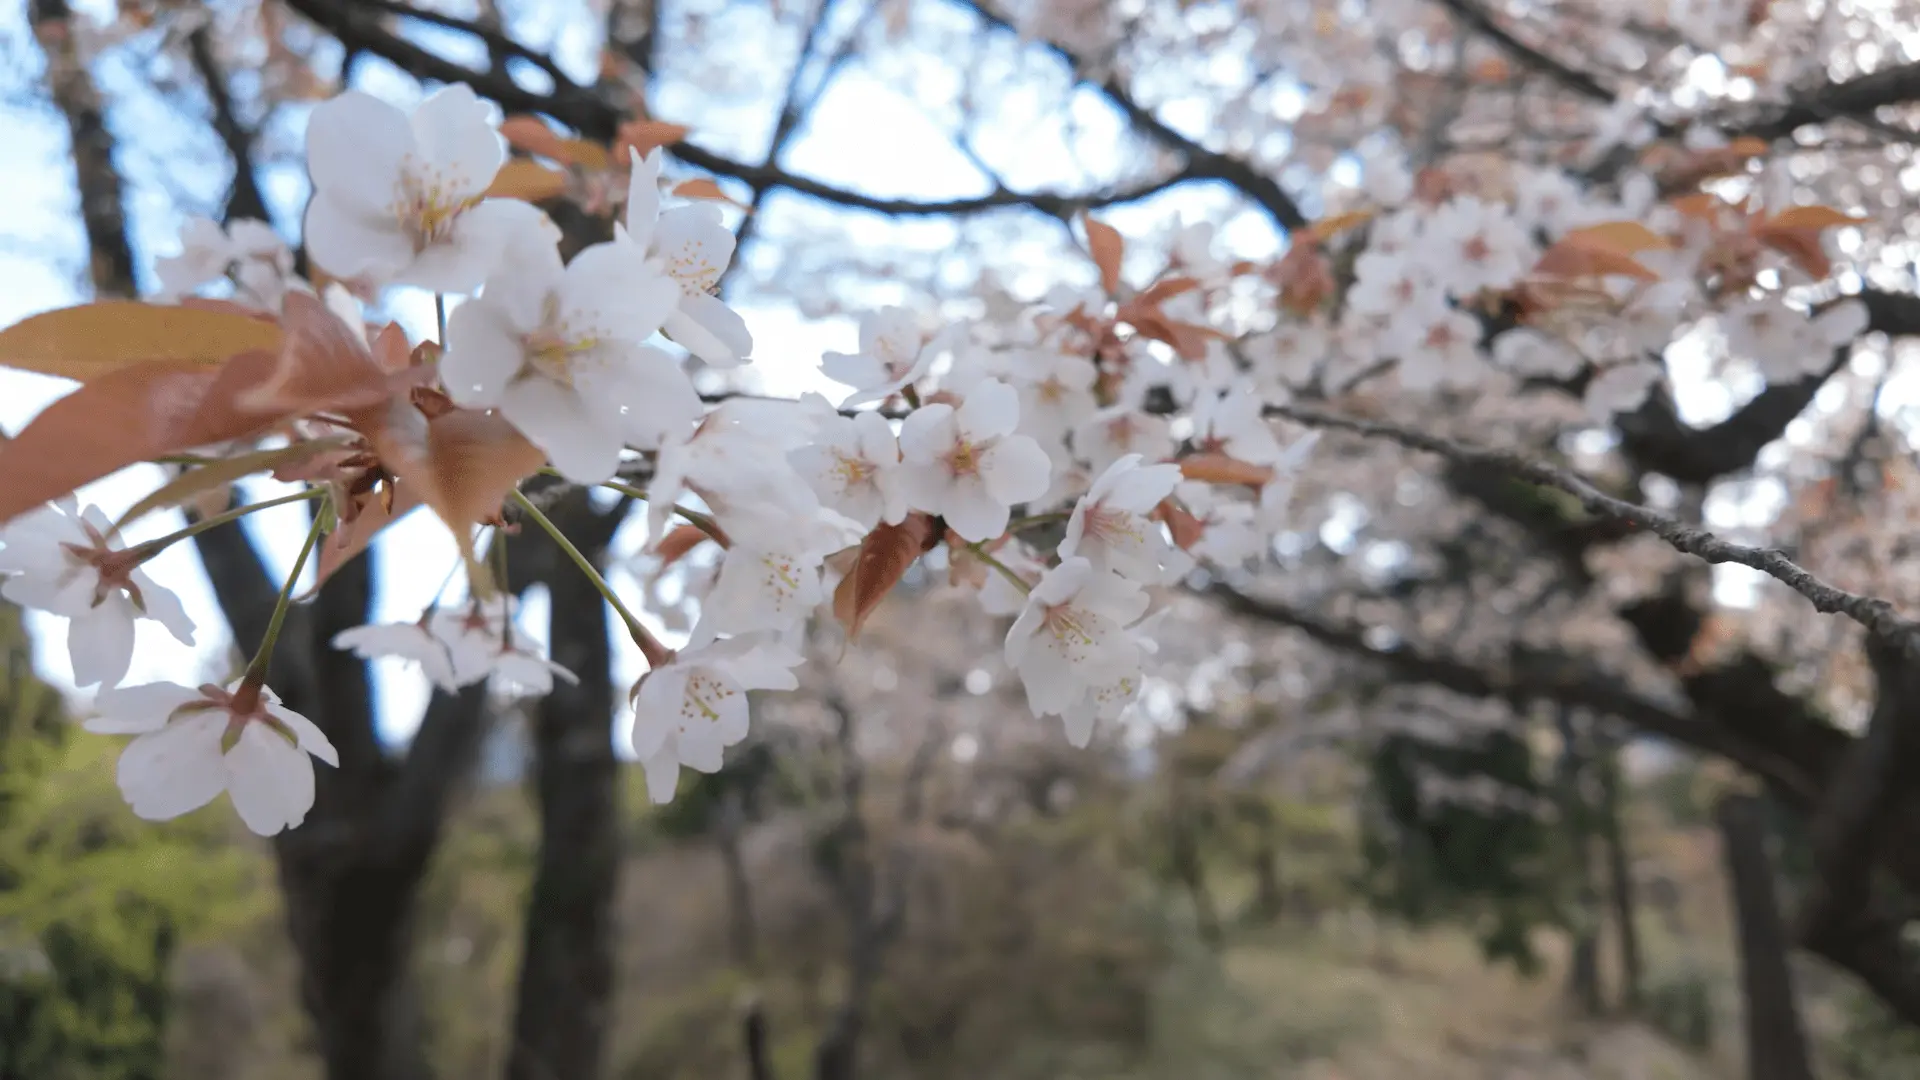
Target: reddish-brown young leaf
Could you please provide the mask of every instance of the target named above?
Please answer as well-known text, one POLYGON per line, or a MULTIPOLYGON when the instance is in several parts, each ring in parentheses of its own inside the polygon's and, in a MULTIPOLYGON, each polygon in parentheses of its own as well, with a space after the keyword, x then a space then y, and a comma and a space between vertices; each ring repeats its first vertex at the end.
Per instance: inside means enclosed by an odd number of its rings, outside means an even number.
POLYGON ((471 525, 498 517, 504 499, 515 486, 547 463, 545 455, 499 415, 469 410, 455 410, 427 422, 425 475, 402 476, 403 483, 426 481, 421 496, 454 530, 457 538, 467 537, 471 525))
POLYGON ((669 531, 657 547, 655 553, 663 567, 673 564, 685 556, 701 543, 709 539, 709 534, 698 526, 690 524, 682 524, 669 531))
POLYGON ((0 332, 0 365, 86 382, 125 367, 157 361, 188 361, 211 369, 237 353, 279 348, 282 331, 272 322, 231 304, 164 305, 108 299, 46 312, 19 321, 0 332))
POLYGON ((911 513, 900 525, 880 524, 861 544, 854 565, 834 591, 833 613, 845 627, 849 640, 856 638, 864 623, 888 592, 898 583, 915 560, 937 541, 932 519, 927 513, 911 513))
POLYGON ((1274 476, 1271 467, 1253 464, 1233 458, 1223 453, 1209 451, 1191 455, 1177 461, 1185 479, 1221 484, 1241 484, 1256 487, 1264 486, 1274 476))
POLYGON ((556 133, 542 121, 535 117, 527 115, 508 116, 501 125, 500 131, 510 145, 517 149, 571 164, 568 154, 568 140, 556 133))
POLYGON ((725 193, 713 179, 701 177, 682 181, 671 189, 670 194, 684 198, 721 201, 746 210, 748 207, 725 193))
POLYGON ((1646 281, 1659 281, 1659 275, 1630 256, 1614 250, 1559 243, 1548 249, 1534 266, 1534 273, 1567 278, 1621 276, 1646 281))
POLYGON ((1176 276, 1161 279, 1140 292, 1128 306, 1156 307, 1165 301, 1199 287, 1199 283, 1194 277, 1176 276))
POLYGON ((350 521, 344 521, 319 548, 313 584, 306 595, 311 596, 332 574, 367 548, 381 530, 423 505, 417 488, 409 485, 395 487, 391 508, 380 498, 370 499, 350 521))
POLYGON ((0 523, 132 464, 199 447, 264 434, 283 419, 281 412, 245 407, 240 400, 244 391, 265 377, 276 363, 276 355, 261 350, 238 354, 216 368, 185 360, 154 361, 118 368, 87 383, 47 407, 13 439, 0 444, 0 523))
POLYGON ((682 125, 653 120, 633 120, 622 124, 617 130, 612 146, 612 160, 624 164, 630 160, 629 147, 644 157, 657 147, 671 145, 682 141, 691 129, 682 125))
POLYGON ((1082 220, 1088 238, 1089 252, 1099 271, 1103 288, 1109 296, 1117 296, 1121 281, 1121 271, 1125 244, 1120 234, 1110 226, 1087 215, 1082 220))
POLYGON ((1189 550, 1204 537, 1205 524, 1173 498, 1165 498, 1157 507, 1153 516, 1166 524, 1175 544, 1183 550, 1189 550))
POLYGON ((485 193, 490 198, 510 198, 535 203, 558 197, 568 189, 568 177, 566 173, 540 164, 528 158, 514 158, 504 164, 485 193))
MULTIPOLYGON (((252 409, 290 415, 323 409, 352 410, 376 405, 396 395, 401 389, 367 344, 364 327, 348 325, 317 298, 301 292, 288 293, 281 318, 285 336, 272 370, 244 393, 239 404, 252 409)), ((391 361, 392 337, 386 336, 383 352, 391 361)))
POLYGON ((298 466, 324 454, 341 452, 347 443, 347 437, 333 436, 320 439, 303 440, 287 445, 252 451, 217 460, 184 472, 134 504, 115 523, 114 528, 118 530, 149 512, 186 503, 198 495, 211 490, 225 491, 237 480, 256 473, 271 472, 298 466))

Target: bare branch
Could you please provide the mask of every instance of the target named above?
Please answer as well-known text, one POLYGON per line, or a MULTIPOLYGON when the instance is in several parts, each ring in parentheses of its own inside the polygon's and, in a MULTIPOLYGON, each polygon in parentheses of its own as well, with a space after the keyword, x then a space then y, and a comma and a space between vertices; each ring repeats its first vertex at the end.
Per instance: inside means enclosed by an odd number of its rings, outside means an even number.
POLYGON ((1810 601, 1821 613, 1844 614, 1883 639, 1899 641, 1911 652, 1920 653, 1920 625, 1899 616, 1890 602, 1840 589, 1825 582, 1791 560, 1784 551, 1737 544, 1654 509, 1606 494, 1583 477, 1529 458, 1519 452, 1477 448, 1389 423, 1352 418, 1294 405, 1269 406, 1266 412, 1312 426, 1346 431, 1388 440, 1462 464, 1493 466, 1517 478, 1573 494, 1587 511, 1655 533, 1677 550, 1712 564, 1732 563, 1749 567, 1777 579, 1810 601))

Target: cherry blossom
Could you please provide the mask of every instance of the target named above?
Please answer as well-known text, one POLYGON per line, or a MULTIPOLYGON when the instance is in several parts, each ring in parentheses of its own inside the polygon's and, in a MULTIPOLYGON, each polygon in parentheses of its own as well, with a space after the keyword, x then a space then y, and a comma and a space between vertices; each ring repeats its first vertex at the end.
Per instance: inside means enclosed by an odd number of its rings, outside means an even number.
POLYGON ((793 521, 784 528, 764 530, 735 542, 727 551, 712 589, 704 599, 701 616, 690 637, 688 648, 698 649, 720 635, 740 635, 758 631, 785 631, 798 625, 823 601, 822 566, 828 554, 856 544, 866 530, 835 514, 822 514, 809 521, 793 521))
POLYGON ((1024 351, 1022 358, 1013 365, 1017 373, 1013 382, 1019 394, 1020 430, 1044 444, 1064 440, 1070 431, 1095 411, 1097 406, 1093 388, 1099 374, 1094 364, 1084 357, 1042 347, 1024 351))
POLYGON ((91 504, 82 510, 70 497, 14 520, 0 532, 0 573, 9 575, 0 590, 0 596, 26 607, 39 609, 69 619, 67 643, 76 686, 112 686, 124 679, 132 662, 137 620, 148 619, 158 623, 183 644, 194 645, 194 627, 176 593, 153 582, 141 566, 142 552, 126 548, 105 514, 91 504))
POLYGON ((337 767, 338 755, 327 737, 307 718, 283 706, 269 688, 237 682, 226 689, 206 684, 197 688, 162 682, 103 690, 93 705, 98 715, 84 723, 88 731, 138 736, 123 750, 116 772, 120 790, 137 817, 164 821, 205 806, 225 790, 246 827, 266 837, 301 824, 316 797, 312 757, 337 767))
POLYGON ((1216 395, 1203 396, 1195 401, 1193 411, 1196 443, 1204 450, 1220 452, 1241 461, 1259 465, 1271 464, 1281 458, 1282 448, 1272 429, 1262 417, 1262 401, 1252 387, 1243 384, 1228 389, 1216 395))
POLYGON ((455 83, 428 95, 410 115, 364 92, 350 90, 314 108, 307 125, 307 160, 315 191, 306 213, 304 236, 314 262, 338 278, 359 278, 444 292, 470 293, 492 274, 516 233, 535 224, 540 213, 525 202, 483 197, 506 157, 488 108, 465 84, 455 83))
POLYGON ((822 504, 868 530, 881 521, 896 525, 904 519, 908 511, 905 489, 901 485, 899 447, 895 436, 887 420, 876 412, 863 412, 849 418, 830 412, 820 420, 811 442, 788 453, 789 461, 815 492, 822 504))
POLYGON ((1196 560, 1227 569, 1236 568, 1263 554, 1268 546, 1266 534, 1255 526, 1257 511, 1254 504, 1223 497, 1210 485, 1197 481, 1182 481, 1175 489, 1175 497, 1198 521, 1201 528, 1200 537, 1187 550, 1196 560))
POLYGON ((293 254, 275 230, 265 222, 245 218, 233 220, 225 227, 205 217, 192 217, 182 226, 182 253, 156 259, 154 269, 162 284, 161 297, 177 300, 214 281, 231 278, 236 288, 234 301, 269 310, 278 310, 293 270, 293 254))
POLYGON ((1483 290, 1507 288, 1517 282, 1539 255, 1526 233, 1504 207, 1483 202, 1470 196, 1453 199, 1430 218, 1426 228, 1423 255, 1443 276, 1449 291, 1458 296, 1468 296, 1483 290))
POLYGON ((1162 525, 1146 516, 1171 494, 1181 479, 1180 466, 1169 464, 1143 466, 1139 455, 1127 455, 1114 463, 1094 481, 1084 498, 1073 508, 1058 553, 1063 560, 1084 556, 1096 569, 1107 570, 1141 583, 1158 583, 1171 577, 1169 571, 1185 562, 1174 558, 1177 552, 1165 535, 1162 525))
POLYGON ((339 631, 330 642, 336 648, 350 651, 364 659, 395 657, 418 666, 435 686, 451 692, 461 685, 455 670, 448 643, 432 632, 426 620, 405 623, 367 624, 339 631))
POLYGON ((910 386, 925 376, 938 352, 928 340, 914 314, 903 308, 885 308, 862 317, 859 334, 859 353, 827 352, 823 354, 821 369, 827 378, 853 388, 855 392, 843 401, 842 408, 850 408, 881 400, 910 386))
POLYGON ((1018 395, 1011 386, 991 379, 976 385, 959 408, 938 402, 913 411, 903 423, 900 435, 904 484, 910 506, 945 518, 948 525, 963 538, 974 543, 991 539, 1005 532, 1013 505, 1039 498, 1048 488, 1052 465, 1044 450, 1029 436, 1013 434, 1019 423, 1018 395))
POLYGON ((752 350, 752 338, 742 318, 716 296, 721 278, 733 257, 736 239, 724 225, 720 208, 710 203, 696 203, 661 211, 659 181, 664 152, 657 148, 644 158, 630 150, 632 166, 623 238, 658 260, 682 291, 677 308, 664 318, 663 333, 710 365, 723 368, 737 366, 752 350))
POLYGON ((529 694, 543 695, 551 691, 554 679, 576 684, 578 678, 566 668, 540 655, 516 624, 518 600, 508 596, 495 603, 471 602, 458 609, 439 609, 426 617, 427 628, 432 637, 444 642, 453 672, 450 689, 471 685, 495 676, 529 694))
POLYGON ((799 683, 792 669, 803 662, 802 655, 770 635, 749 635, 720 641, 681 653, 641 678, 630 695, 634 713, 631 740, 635 755, 643 761, 650 798, 658 804, 672 800, 681 765, 711 774, 722 767, 724 749, 745 739, 749 731, 748 690, 794 690, 799 683))
POLYGON ((547 454, 561 474, 578 483, 600 483, 615 474, 623 446, 655 447, 666 435, 692 427, 703 411, 693 387, 672 356, 643 343, 678 304, 679 293, 671 279, 625 244, 609 243, 588 247, 563 268, 557 253, 510 268, 490 279, 483 294, 452 312, 441 373, 450 397, 465 407, 494 408, 547 454))
POLYGON ((1070 733, 1082 743, 1094 717, 1107 709, 1106 702, 1140 671, 1142 651, 1139 641, 1126 629, 1144 614, 1150 601, 1140 585, 1098 568, 1085 558, 1075 557, 1064 560, 1041 578, 1009 632, 1004 645, 1005 661, 1020 674, 1033 716, 1074 714, 1070 733))
POLYGON ((1160 460, 1170 455, 1174 446, 1169 423, 1165 418, 1136 410, 1136 406, 1121 404, 1104 409, 1085 419, 1072 433, 1072 444, 1077 454, 1097 469, 1104 469, 1123 456, 1136 453, 1147 460, 1160 460))

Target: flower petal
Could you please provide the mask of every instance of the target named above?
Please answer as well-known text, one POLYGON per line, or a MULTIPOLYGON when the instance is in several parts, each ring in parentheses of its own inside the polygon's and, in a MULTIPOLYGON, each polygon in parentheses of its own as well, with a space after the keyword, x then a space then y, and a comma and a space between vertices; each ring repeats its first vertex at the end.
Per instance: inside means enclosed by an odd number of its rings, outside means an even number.
MULTIPOLYGON (((307 166, 316 192, 324 193, 339 207, 366 217, 389 216, 398 190, 403 164, 415 148, 414 133, 404 112, 362 91, 349 90, 314 108, 307 121, 307 166)), ((315 232, 305 233, 310 250, 315 232)))
POLYGON ((419 175, 441 189, 447 202, 465 201, 486 191, 505 160, 505 146, 491 122, 491 109, 464 83, 452 83, 426 97, 412 113, 410 124, 418 155, 412 165, 419 175))
POLYGON ((234 808, 249 829, 259 835, 272 836, 303 821, 315 798, 315 782, 312 764, 307 754, 264 725, 253 722, 245 726, 232 749, 222 759, 227 786, 234 808))
POLYGON ((1002 439, 981 454, 979 462, 980 476, 986 491, 999 501, 1009 506, 1038 499, 1046 493, 1051 484, 1052 462, 1043 448, 1030 437, 1016 435, 1002 439))
POLYGON ((184 718, 132 741, 122 753, 116 768, 117 784, 136 816, 149 820, 168 820, 199 808, 212 801, 226 787, 226 774, 222 767, 219 746, 227 714, 219 709, 184 718))
POLYGON ((130 666, 135 644, 135 629, 131 603, 122 596, 109 596, 107 600, 71 620, 68 629, 68 647, 75 685, 83 687, 95 684, 112 686, 124 679, 130 666))

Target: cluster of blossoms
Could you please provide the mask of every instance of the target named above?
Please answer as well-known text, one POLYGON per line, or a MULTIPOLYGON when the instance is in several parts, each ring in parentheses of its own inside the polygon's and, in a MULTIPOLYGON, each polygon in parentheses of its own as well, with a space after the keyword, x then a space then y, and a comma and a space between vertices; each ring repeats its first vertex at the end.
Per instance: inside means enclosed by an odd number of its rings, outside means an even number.
MULTIPOLYGON (((1284 435, 1272 412, 1389 372, 1405 392, 1462 391, 1502 378, 1577 382, 1596 413, 1631 408, 1659 377, 1659 352, 1689 320, 1708 320, 1768 378, 1790 378, 1860 327, 1845 305, 1811 317, 1785 302, 1789 285, 1823 276, 1815 221, 1725 203, 1657 204, 1645 176, 1598 203, 1559 173, 1398 175, 1390 155, 1368 158, 1369 207, 1301 232, 1278 264, 1260 269, 1281 321, 1235 341, 1229 293, 1248 268, 1215 258, 1210 226, 1184 227, 1164 270, 1141 288, 1124 280, 1119 235, 1086 221, 1100 288, 1056 289, 1012 319, 927 326, 913 310, 883 309, 861 319, 858 352, 826 354, 820 373, 849 390, 841 402, 733 397, 710 408, 672 345, 716 370, 745 364, 754 348, 744 321, 715 295, 736 241, 712 202, 662 203, 662 151, 630 149, 625 204, 607 239, 562 258, 560 230, 532 203, 495 191, 507 153, 490 109, 459 85, 432 94, 410 115, 357 91, 318 106, 308 124, 307 252, 329 284, 297 278, 287 249, 259 223, 190 225, 183 254, 161 263, 168 298, 247 327, 279 326, 277 348, 232 354, 201 389, 226 395, 224 421, 186 424, 172 444, 141 443, 122 464, 210 448, 216 459, 272 436, 289 444, 268 466, 321 505, 309 541, 322 577, 397 516, 424 504, 444 519, 462 545, 471 599, 406 622, 351 628, 332 643, 364 657, 402 656, 446 692, 494 679, 536 694, 574 676, 536 653, 474 551, 480 529, 501 540, 505 505, 552 529, 518 485, 537 472, 645 497, 653 580, 676 572, 688 587, 676 605, 648 593, 652 613, 689 629, 681 650, 665 648, 605 580, 584 564, 645 655, 650 669, 632 690, 631 742, 655 800, 671 799, 682 766, 711 773, 748 733, 748 692, 797 688, 807 622, 824 611, 853 631, 917 558, 941 560, 988 614, 1013 618, 1003 647, 1035 717, 1057 717, 1076 746, 1136 701, 1150 654, 1154 600, 1198 565, 1230 571, 1268 553, 1317 438, 1284 435), (457 298, 438 342, 410 344, 396 326, 368 327, 362 305, 401 285, 457 298), (722 551, 710 575, 682 557, 707 542, 722 551), (185 296, 216 279, 232 283, 230 301, 185 296), (1520 318, 1488 342, 1488 318, 1517 310, 1520 318)), ((187 643, 193 634, 177 599, 139 569, 157 550, 250 509, 209 516, 159 540, 124 549, 115 523, 66 501, 10 516, 0 557, 7 598, 68 617, 76 682, 102 686, 94 729, 139 735, 120 760, 120 785, 137 814, 169 818, 228 791, 244 821, 264 834, 300 823, 314 799, 313 757, 335 761, 326 736, 264 687, 274 634, 230 687, 118 686, 128 673, 135 620, 152 618, 187 643)), ((108 468, 27 501, 55 499, 108 468)), ((32 425, 13 449, 31 453, 32 425)))

